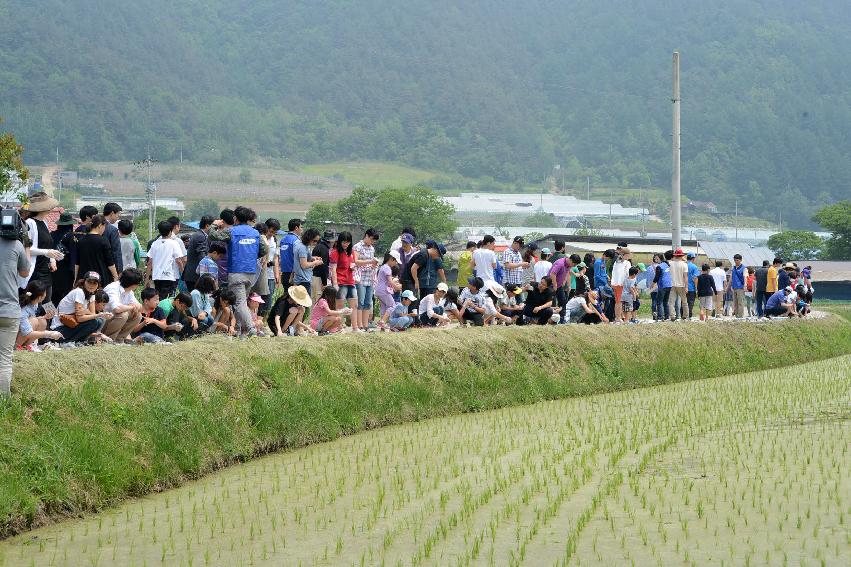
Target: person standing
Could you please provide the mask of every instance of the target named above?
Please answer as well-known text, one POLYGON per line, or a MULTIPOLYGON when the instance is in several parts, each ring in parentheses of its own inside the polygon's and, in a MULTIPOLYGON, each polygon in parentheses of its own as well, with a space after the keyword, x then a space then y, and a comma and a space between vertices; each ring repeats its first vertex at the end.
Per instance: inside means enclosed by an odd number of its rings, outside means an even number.
POLYGON ((713 302, 713 306, 715 313, 715 318, 719 318, 723 316, 724 308, 724 292, 726 285, 726 273, 723 267, 723 262, 717 259, 715 268, 710 271, 710 275, 713 277, 715 286, 715 296, 713 302))
POLYGON ((672 283, 670 263, 673 257, 673 251, 667 250, 663 256, 663 260, 657 267, 654 279, 654 283, 656 283, 658 292, 657 299, 658 304, 657 321, 667 321, 672 314, 669 305, 669 301, 671 294, 672 283))
POLYGON ((102 285, 107 285, 112 282, 118 280, 118 274, 115 264, 112 250, 108 242, 103 236, 107 224, 104 215, 94 215, 91 219, 89 232, 78 241, 76 263, 74 275, 74 280, 77 281, 80 274, 95 272, 100 275, 100 281, 102 285))
POLYGON ((764 317, 764 308, 767 297, 769 265, 768 260, 764 260, 761 267, 756 269, 755 273, 754 290, 754 295, 756 315, 759 319, 764 317))
MULTIPOLYGON (((529 268, 529 263, 524 261, 521 252, 524 246, 524 240, 522 236, 516 236, 513 240, 511 246, 504 251, 502 255, 502 259, 504 270, 504 283, 521 286, 523 282, 523 273, 525 269, 529 268)), ((466 285, 469 277, 461 284, 460 271, 459 267, 459 288, 466 285)), ((467 244, 470 251, 469 245, 473 243, 473 250, 476 244, 471 242, 467 244)))
MULTIPOLYGON (((336 237, 334 231, 326 230, 319 241, 314 247, 312 253, 315 257, 322 260, 322 263, 313 268, 312 289, 311 288, 313 304, 316 305, 326 286, 329 285, 329 271, 330 249, 336 237)), ((330 305, 330 309, 335 310, 335 305, 330 305)))
POLYGON ((688 319, 692 319, 693 315, 694 307, 697 295, 697 280, 701 273, 701 271, 694 262, 696 255, 692 252, 687 253, 687 259, 688 275, 687 273, 688 283, 687 297, 688 307, 688 319))
POLYGON ((598 289, 609 285, 609 278, 607 268, 607 261, 614 261, 615 253, 614 249, 607 249, 600 258, 596 259, 593 266, 593 281, 594 289, 598 289))
POLYGON ((655 281, 655 277, 657 268, 662 261, 662 255, 657 253, 653 255, 651 263, 647 266, 645 278, 646 286, 651 298, 651 308, 652 318, 654 321, 658 319, 659 306, 658 301, 659 292, 658 285, 655 281))
MULTIPOLYGON (((459 255, 456 284, 460 288, 465 287, 467 280, 473 275, 472 260, 472 254, 476 247, 476 243, 472 241, 468 241, 463 252, 459 255)), ((505 252, 511 249, 507 249, 503 254, 503 262, 505 262, 505 252)))
POLYGON ((615 306, 615 321, 621 322, 623 318, 622 303, 622 295, 624 286, 628 277, 629 270, 631 269, 630 253, 629 249, 618 244, 617 255, 612 268, 611 277, 611 286, 614 292, 615 306))
POLYGON ((293 276, 294 262, 293 250, 295 245, 300 239, 302 232, 302 220, 295 218, 288 221, 288 231, 281 241, 279 259, 280 257, 280 276, 283 289, 285 293, 291 284, 293 276))
POLYGON ((445 252, 445 247, 433 240, 426 241, 426 249, 420 252, 411 259, 410 264, 411 277, 415 283, 416 288, 415 293, 416 297, 415 300, 421 299, 428 295, 433 294, 439 282, 446 283, 446 278, 442 259, 445 252))
MULTIPOLYGON (((29 251, 31 268, 28 280, 38 282, 44 286, 47 298, 52 297, 53 274, 57 269, 57 262, 65 257, 59 250, 55 249, 54 240, 45 222, 48 216, 59 204, 57 200, 40 191, 30 196, 29 207, 29 216, 26 222, 31 245, 29 251)), ((22 277, 18 284, 24 281, 22 277)), ((25 283, 20 288, 27 287, 25 283)))
POLYGON ((18 278, 27 278, 30 274, 30 259, 21 241, 17 239, 0 238, 0 397, 9 396, 12 377, 12 360, 15 343, 20 323, 21 311, 18 278))
POLYGON ((209 235, 214 240, 224 241, 228 247, 228 289, 234 292, 235 300, 233 308, 241 336, 256 336, 257 332, 247 302, 249 291, 256 280, 258 265, 258 258, 264 257, 269 253, 266 244, 260 239, 260 235, 256 229, 248 225, 253 213, 250 209, 240 205, 234 211, 235 225, 231 228, 223 228, 223 221, 219 221, 211 227, 209 235))
POLYGON ((668 304, 671 320, 682 319, 687 308, 687 289, 688 267, 684 260, 685 256, 685 252, 681 249, 677 249, 673 255, 673 260, 670 264, 671 280, 671 292, 669 296, 668 304))
POLYGON ((267 280, 268 294, 262 297, 265 303, 261 303, 258 310, 258 314, 265 316, 271 307, 271 303, 281 279, 280 262, 280 249, 278 244, 277 235, 281 227, 280 220, 273 218, 268 218, 265 223, 267 228, 265 236, 267 245, 269 249, 266 259, 264 272, 267 280))
MULTIPOLYGON (((228 285, 228 264, 227 243, 223 241, 226 250, 224 254, 219 254, 218 258, 216 261, 218 268, 218 283, 220 289, 226 289, 228 285)), ((219 217, 220 223, 214 223, 214 226, 227 231, 235 225, 235 220, 234 211, 226 208, 222 210, 219 217)), ((212 239, 208 234, 208 246, 212 246, 212 239)))
POLYGON ((293 251, 294 260, 293 277, 293 285, 303 286, 313 298, 313 289, 312 291, 314 273, 314 269, 322 265, 324 260, 313 255, 312 251, 320 243, 320 236, 318 230, 311 228, 301 234, 301 239, 294 244, 293 251))
POLYGON ((209 246, 208 234, 214 219, 209 214, 201 217, 199 224, 199 230, 190 236, 187 248, 186 261, 182 277, 189 291, 193 290, 198 278, 197 269, 199 263, 207 254, 209 246))
POLYGON ((164 220, 159 223, 157 227, 160 235, 151 245, 148 252, 146 272, 146 281, 147 287, 154 287, 162 300, 176 293, 178 279, 186 260, 181 251, 176 241, 171 238, 172 226, 169 222, 164 220))
POLYGON ((735 254, 733 259, 734 263, 731 270, 731 277, 728 289, 732 289, 733 297, 733 311, 736 318, 742 318, 744 315, 744 309, 745 301, 744 297, 745 291, 746 281, 748 273, 747 267, 743 265, 741 254, 735 254))
MULTIPOLYGON (((105 220, 105 225, 103 235, 110 247, 114 265, 117 273, 121 273, 124 269, 119 232, 117 226, 122 208, 119 204, 113 202, 109 202, 104 205, 103 212, 103 216, 105 220)), ((115 279, 118 279, 116 275, 115 279)))
POLYGON ((67 212, 62 212, 57 222, 57 229, 50 233, 55 247, 65 256, 56 262, 56 270, 51 273, 51 280, 52 288, 51 295, 46 298, 56 305, 72 288, 74 284, 73 277, 73 268, 70 251, 74 244, 75 234, 73 229, 74 221, 72 215, 67 212))
POLYGON ((497 262, 494 250, 495 244, 495 238, 491 235, 485 235, 482 241, 482 246, 473 253, 474 274, 483 280, 486 284, 491 281, 495 281, 494 274, 494 270, 497 262))
MULTIPOLYGON (((403 233, 399 239, 400 245, 397 249, 391 247, 391 251, 395 251, 399 253, 398 268, 402 290, 409 290, 414 291, 416 288, 415 280, 411 277, 410 263, 413 258, 420 252, 419 248, 414 246, 414 236, 409 233, 403 233)), ((401 295, 394 294, 394 300, 401 295)), ((460 259, 459 261, 459 270, 460 268, 460 259)))
POLYGON ((359 242, 354 245, 352 251, 355 265, 354 274, 358 299, 357 311, 353 312, 352 328, 358 330, 365 331, 369 326, 373 316, 373 296, 375 276, 379 262, 375 255, 374 243, 379 240, 379 234, 375 228, 369 228, 359 242))

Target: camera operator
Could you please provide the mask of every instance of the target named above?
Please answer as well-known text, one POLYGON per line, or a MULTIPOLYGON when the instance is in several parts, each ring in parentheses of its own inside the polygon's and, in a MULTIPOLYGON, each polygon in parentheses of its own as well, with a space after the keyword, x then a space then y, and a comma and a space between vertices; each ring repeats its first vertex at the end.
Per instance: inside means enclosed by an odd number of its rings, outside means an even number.
POLYGON ((12 359, 15 342, 19 327, 21 313, 18 288, 18 277, 28 277, 30 273, 30 261, 29 254, 23 243, 24 238, 23 227, 17 212, 12 210, 4 210, 0 243, 0 397, 9 396, 12 376, 12 359))

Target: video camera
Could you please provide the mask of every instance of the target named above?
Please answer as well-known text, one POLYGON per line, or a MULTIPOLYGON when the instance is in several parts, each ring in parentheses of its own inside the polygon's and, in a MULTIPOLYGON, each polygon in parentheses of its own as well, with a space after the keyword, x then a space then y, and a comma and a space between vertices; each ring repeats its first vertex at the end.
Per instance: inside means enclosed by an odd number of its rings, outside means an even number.
POLYGON ((23 222, 18 211, 13 208, 3 208, 0 212, 0 238, 8 240, 18 240, 24 243, 24 237, 26 233, 23 222))

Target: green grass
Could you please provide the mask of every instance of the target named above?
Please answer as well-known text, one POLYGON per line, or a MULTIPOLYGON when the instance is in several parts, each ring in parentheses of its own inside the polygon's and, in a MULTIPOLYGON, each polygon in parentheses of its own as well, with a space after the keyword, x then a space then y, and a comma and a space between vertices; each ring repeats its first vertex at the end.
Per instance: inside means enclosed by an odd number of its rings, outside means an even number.
POLYGON ((442 174, 438 172, 421 169, 394 163, 370 161, 356 161, 354 162, 337 162, 309 165, 302 168, 302 172, 327 177, 340 177, 353 184, 376 188, 416 186, 442 174))
POLYGON ((5 536, 68 515, 101 509, 128 498, 176 486, 223 466, 273 450, 299 447, 371 428, 433 417, 783 366, 797 362, 829 358, 851 352, 851 324, 836 316, 824 319, 759 325, 737 324, 476 329, 302 339, 238 341, 210 338, 168 347, 113 347, 17 356, 12 397, 0 410, 0 531, 5 536))

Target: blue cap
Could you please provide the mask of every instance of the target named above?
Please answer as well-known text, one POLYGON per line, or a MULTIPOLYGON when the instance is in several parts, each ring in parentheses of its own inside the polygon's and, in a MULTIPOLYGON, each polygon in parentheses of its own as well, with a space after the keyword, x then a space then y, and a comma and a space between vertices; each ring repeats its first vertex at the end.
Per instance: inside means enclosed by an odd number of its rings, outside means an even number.
POLYGON ((416 296, 414 294, 411 290, 406 290, 402 292, 401 297, 403 299, 408 299, 412 301, 416 300, 416 296))

